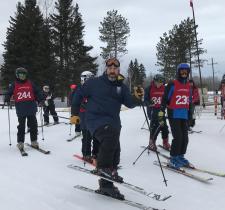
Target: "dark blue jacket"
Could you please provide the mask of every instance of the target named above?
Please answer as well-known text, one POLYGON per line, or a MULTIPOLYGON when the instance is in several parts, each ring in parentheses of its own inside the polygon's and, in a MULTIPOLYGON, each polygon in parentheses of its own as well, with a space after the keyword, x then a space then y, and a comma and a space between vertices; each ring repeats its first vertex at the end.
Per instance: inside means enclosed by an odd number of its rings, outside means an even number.
MULTIPOLYGON (((41 90, 31 82, 34 93, 34 95, 36 99, 36 101, 27 101, 15 103, 16 111, 16 112, 19 118, 20 117, 34 115, 36 114, 37 110, 37 102, 40 102, 44 100, 44 98, 41 90)), ((15 86, 15 83, 14 83, 10 85, 9 88, 7 95, 7 97, 6 101, 10 101, 10 99, 13 94, 15 86)), ((21 81, 16 81, 19 82, 21 81)))
POLYGON ((96 130, 100 127, 108 124, 112 126, 117 129, 121 129, 120 115, 119 117, 121 105, 123 104, 129 108, 133 108, 135 105, 133 101, 132 97, 127 87, 120 81, 113 81, 115 82, 110 81, 105 73, 101 76, 96 78, 90 79, 81 87, 81 91, 73 97, 72 106, 72 115, 78 115, 81 102, 84 97, 87 97, 88 102, 86 106, 86 115, 85 117, 87 128, 93 135, 96 130))

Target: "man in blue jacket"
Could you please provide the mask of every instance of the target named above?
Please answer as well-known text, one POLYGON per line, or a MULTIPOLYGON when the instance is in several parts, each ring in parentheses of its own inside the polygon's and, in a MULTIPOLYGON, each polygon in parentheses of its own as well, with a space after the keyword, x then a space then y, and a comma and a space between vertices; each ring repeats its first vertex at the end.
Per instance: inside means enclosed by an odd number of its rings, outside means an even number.
MULTIPOLYGON (((108 178, 121 182, 123 182, 123 178, 118 175, 117 169, 120 159, 120 141, 119 141, 121 126, 120 115, 120 109, 122 104, 130 108, 135 106, 131 95, 127 87, 123 83, 124 77, 120 73, 119 66, 120 68, 120 62, 115 58, 111 58, 106 61, 106 70, 102 76, 88 80, 82 87, 82 96, 75 95, 72 106, 73 107, 72 112, 71 123, 79 123, 79 119, 78 115, 81 101, 85 96, 87 98, 88 102, 86 106, 86 115, 85 117, 87 128, 91 133, 93 137, 97 139, 100 143, 97 158, 97 167, 95 172, 108 178)), ((100 188, 99 189, 100 192, 118 199, 124 199, 124 195, 122 195, 112 182, 101 179, 99 181, 100 188)), ((143 96, 144 92, 143 89, 134 95, 140 99, 143 96)))

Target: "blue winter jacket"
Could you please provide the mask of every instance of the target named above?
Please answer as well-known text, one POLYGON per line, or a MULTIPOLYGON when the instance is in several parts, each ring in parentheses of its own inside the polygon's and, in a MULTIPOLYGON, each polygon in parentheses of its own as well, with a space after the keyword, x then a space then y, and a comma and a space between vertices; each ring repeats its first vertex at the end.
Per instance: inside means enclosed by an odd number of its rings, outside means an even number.
POLYGON ((115 82, 110 81, 105 73, 101 76, 96 78, 90 79, 81 87, 80 93, 75 95, 72 102, 72 115, 78 115, 81 102, 82 102, 83 97, 87 97, 88 101, 86 108, 86 115, 85 117, 87 128, 93 135, 96 130, 100 127, 108 124, 112 126, 117 129, 121 129, 121 123, 119 114, 120 114, 121 105, 123 104, 129 108, 135 107, 135 105, 129 90, 121 81, 113 81, 115 82))

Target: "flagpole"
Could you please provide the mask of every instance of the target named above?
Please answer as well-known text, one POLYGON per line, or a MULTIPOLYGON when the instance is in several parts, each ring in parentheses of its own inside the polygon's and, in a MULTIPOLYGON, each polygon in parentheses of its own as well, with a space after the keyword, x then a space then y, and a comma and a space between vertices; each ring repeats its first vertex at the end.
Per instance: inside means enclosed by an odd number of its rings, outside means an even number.
POLYGON ((199 71, 200 83, 201 90, 202 100, 202 105, 204 109, 205 105, 203 93, 202 79, 201 72, 200 60, 199 55, 199 51, 198 42, 197 33, 195 19, 195 15, 194 8, 192 0, 190 0, 190 5, 192 9, 193 16, 194 26, 195 35, 196 43, 197 54, 198 66, 199 71))

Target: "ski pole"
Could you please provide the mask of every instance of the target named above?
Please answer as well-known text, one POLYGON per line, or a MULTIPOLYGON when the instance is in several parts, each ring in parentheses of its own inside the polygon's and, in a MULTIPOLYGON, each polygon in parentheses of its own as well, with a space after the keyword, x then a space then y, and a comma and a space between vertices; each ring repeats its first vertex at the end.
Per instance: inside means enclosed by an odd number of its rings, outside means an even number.
POLYGON ((146 122, 146 120, 145 120, 141 128, 141 129, 145 129, 144 126, 146 122))
POLYGON ((44 135, 43 126, 44 128, 43 123, 43 108, 41 105, 40 116, 41 123, 42 137, 43 142, 44 140, 44 135))
POLYGON ((10 117, 10 113, 9 108, 10 104, 8 102, 8 120, 9 134, 9 145, 11 146, 12 145, 11 142, 11 128, 10 117))
MULTIPOLYGON (((167 187, 167 181, 165 177, 164 172, 162 167, 161 162, 159 158, 159 156, 156 150, 155 153, 156 153, 159 164, 162 174, 164 181, 163 181, 167 187)), ((141 101, 141 105, 146 119, 149 131, 150 133, 150 125, 148 121, 147 114, 145 110, 143 101, 141 101)), ((155 133, 156 135, 156 132, 155 133)))
POLYGON ((220 130, 219 133, 221 133, 225 126, 224 124, 223 126, 220 130))
POLYGON ((56 117, 69 120, 70 118, 69 117, 65 117, 56 115, 52 115, 52 117, 56 117))
MULTIPOLYGON (((133 165, 135 165, 137 161, 148 148, 149 150, 149 146, 146 146, 144 149, 136 159, 133 163, 133 165)), ((158 129, 159 130, 161 126, 159 125, 156 130, 153 136, 154 139, 156 137, 154 136, 158 133, 158 129)))

